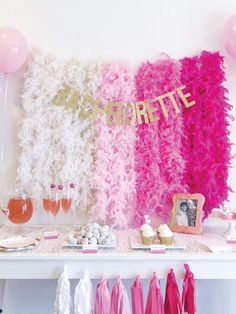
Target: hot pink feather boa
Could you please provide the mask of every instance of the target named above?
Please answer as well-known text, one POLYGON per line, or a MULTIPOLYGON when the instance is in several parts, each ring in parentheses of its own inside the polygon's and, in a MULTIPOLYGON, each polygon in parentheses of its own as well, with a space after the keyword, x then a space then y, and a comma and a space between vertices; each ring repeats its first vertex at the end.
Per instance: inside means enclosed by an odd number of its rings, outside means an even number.
MULTIPOLYGON (((135 137, 135 126, 109 126, 102 120, 97 122, 96 126, 97 134, 97 156, 95 173, 93 179, 96 192, 95 217, 102 222, 107 222, 118 228, 125 228, 132 222, 135 208, 135 159, 134 155, 135 137)), ((103 66, 102 75, 102 86, 99 93, 99 97, 105 105, 108 101, 130 101, 135 99, 135 88, 133 72, 126 66, 118 64, 107 64, 103 66)))
POLYGON ((189 187, 189 192, 200 192, 205 196, 204 217, 206 217, 211 213, 212 209, 221 205, 227 198, 229 189, 227 185, 228 171, 230 160, 230 150, 228 112, 231 107, 228 103, 225 95, 227 91, 222 84, 225 80, 223 65, 223 58, 218 53, 202 52, 200 55, 192 58, 184 58, 182 61, 181 82, 187 85, 196 104, 183 112, 184 118, 184 131, 187 136, 184 147, 184 156, 186 160, 186 171, 185 180, 189 187))
MULTIPOLYGON (((181 114, 176 114, 170 102, 166 100, 166 106, 170 117, 166 120, 159 108, 159 104, 153 102, 152 106, 157 106, 160 120, 150 124, 142 124, 137 127, 136 158, 137 186, 137 195, 136 224, 142 223, 144 214, 151 213, 156 213, 167 222, 172 205, 172 197, 175 192, 182 192, 186 191, 186 187, 183 181, 183 176, 185 168, 185 162, 182 153, 183 123, 181 114)), ((152 63, 147 62, 141 65, 136 76, 136 84, 138 100, 151 99, 170 91, 181 85, 179 63, 169 58, 152 63)), ((177 103, 180 101, 176 99, 177 103)))

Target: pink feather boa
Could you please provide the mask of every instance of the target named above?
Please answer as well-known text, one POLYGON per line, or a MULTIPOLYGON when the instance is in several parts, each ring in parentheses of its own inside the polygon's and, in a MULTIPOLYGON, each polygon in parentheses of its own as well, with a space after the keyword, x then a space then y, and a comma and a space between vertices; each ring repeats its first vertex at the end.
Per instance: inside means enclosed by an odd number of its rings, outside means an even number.
POLYGON ((201 55, 190 58, 183 58, 181 76, 182 83, 186 84, 196 104, 187 110, 184 110, 184 129, 187 136, 184 147, 184 155, 186 159, 186 172, 185 179, 189 187, 189 192, 200 192, 205 196, 204 217, 206 217, 211 213, 212 209, 221 205, 227 198, 229 189, 227 185, 228 171, 230 163, 230 150, 228 112, 231 107, 228 103, 225 95, 227 91, 222 84, 225 79, 223 67, 223 58, 218 53, 202 52, 201 55))
MULTIPOLYGON (((170 102, 165 100, 166 107, 170 116, 166 120, 161 112, 158 103, 152 103, 152 107, 157 106, 160 120, 150 124, 142 124, 137 127, 136 158, 137 188, 136 224, 141 224, 143 220, 143 215, 149 213, 156 213, 167 222, 172 205, 172 197, 175 192, 182 192, 186 191, 186 187, 183 182, 183 178, 185 167, 185 163, 182 152, 183 123, 181 114, 177 114, 170 102)), ((181 85, 180 80, 179 63, 169 58, 152 63, 147 62, 140 67, 136 76, 136 84, 138 100, 151 99, 170 91, 181 85)), ((181 107, 177 98, 176 97, 177 104, 181 107)))
MULTIPOLYGON (((134 214, 135 204, 135 182, 136 178, 134 162, 135 163, 134 151, 135 141, 135 126, 109 126, 102 119, 96 123, 97 137, 97 153, 96 168, 93 180, 96 192, 95 217, 102 222, 107 222, 118 228, 125 228, 132 222, 134 214)), ((130 101, 135 99, 135 91, 134 76, 127 66, 117 64, 105 64, 102 73, 102 86, 98 97, 104 104, 108 101, 130 101)))

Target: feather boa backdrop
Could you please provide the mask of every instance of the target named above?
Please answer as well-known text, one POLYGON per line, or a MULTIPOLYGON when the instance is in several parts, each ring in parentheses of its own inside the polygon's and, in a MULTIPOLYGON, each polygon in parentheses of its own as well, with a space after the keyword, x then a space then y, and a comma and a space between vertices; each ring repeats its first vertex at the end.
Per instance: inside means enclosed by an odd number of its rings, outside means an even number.
POLYGON ((95 63, 81 63, 75 60, 71 60, 67 62, 63 62, 50 55, 44 55, 36 50, 29 65, 26 75, 24 92, 22 97, 23 101, 23 106, 26 112, 26 116, 22 123, 19 135, 19 145, 22 152, 20 158, 17 181, 24 187, 36 187, 39 198, 43 189, 49 189, 50 183, 63 184, 75 183, 76 187, 75 196, 79 205, 79 210, 88 210, 94 203, 94 194, 91 179, 94 172, 95 142, 94 123, 89 119, 82 120, 78 118, 78 111, 74 113, 61 107, 52 106, 51 101, 63 84, 70 84, 72 87, 77 88, 85 95, 90 94, 96 95, 100 82, 101 84, 99 65, 95 63))
POLYGON ((227 198, 229 189, 227 185, 228 174, 228 170, 230 163, 230 149, 229 132, 228 128, 229 124, 229 119, 228 112, 231 107, 228 103, 225 95, 227 91, 222 84, 225 80, 223 65, 223 58, 218 53, 202 52, 201 55, 191 58, 186 58, 181 61, 182 65, 181 78, 182 82, 187 85, 192 96, 196 103, 191 109, 183 111, 184 121, 184 129, 187 136, 184 148, 184 155, 186 159, 186 169, 185 182, 188 184, 190 193, 197 191, 201 193, 205 196, 204 215, 206 217, 210 214, 212 209, 221 205, 227 198))
MULTIPOLYGON (((116 227, 123 228, 135 222, 137 226, 142 223, 144 214, 157 214, 165 220, 169 218, 172 196, 176 192, 201 192, 206 198, 204 213, 206 218, 213 208, 219 206, 227 198, 228 190, 227 181, 230 158, 230 147, 228 127, 228 111, 230 107, 225 98, 226 91, 222 84, 224 80, 223 59, 218 53, 203 52, 200 56, 184 59, 179 62, 166 57, 151 63, 147 62, 141 65, 135 74, 128 65, 116 63, 82 62, 75 59, 67 60, 57 58, 53 55, 35 51, 32 55, 26 74, 22 99, 25 116, 21 124, 19 135, 20 152, 17 181, 25 188, 35 190, 40 197, 42 190, 49 188, 50 183, 65 184, 72 182, 76 184, 77 210, 90 211, 94 219, 111 224, 116 227), (154 123, 129 126, 107 125, 104 117, 95 120, 79 118, 78 112, 82 105, 79 101, 78 108, 75 112, 67 110, 62 106, 52 106, 52 100, 64 83, 79 91, 83 95, 91 95, 100 99, 103 104, 108 101, 129 101, 149 99, 170 91, 186 83, 196 104, 187 110, 176 96, 177 105, 181 108, 181 113, 176 114, 169 101, 165 101, 170 118, 165 119, 159 111, 160 120, 154 123)), ((93 105, 88 103, 86 110, 93 105)), ((151 106, 158 106, 157 102, 151 106)))
MULTIPOLYGON (((122 127, 115 125, 111 126, 107 125, 103 118, 96 122, 97 132, 97 153, 96 168, 94 176, 94 180, 96 192, 96 198, 95 211, 97 219, 104 222, 106 221, 118 228, 126 227, 131 223, 133 216, 133 212, 135 208, 135 169, 134 165, 135 161, 134 155, 135 137, 135 127, 127 125, 122 127)), ((135 99, 135 87, 133 74, 128 67, 118 64, 105 64, 102 71, 102 84, 99 93, 99 98, 103 104, 109 101, 131 101, 135 99)))
MULTIPOLYGON (((173 194, 180 190, 185 192, 186 188, 183 180, 183 176, 185 168, 185 162, 181 150, 182 150, 183 126, 182 116, 177 115, 169 101, 166 101, 166 106, 170 117, 166 119, 161 114, 159 110, 160 120, 156 123, 148 124, 142 124, 137 127, 136 155, 137 191, 137 201, 136 220, 139 225, 142 222, 144 214, 152 211, 156 211, 160 217, 167 221, 169 217, 173 194)), ((180 80, 179 63, 170 59, 166 59, 151 63, 147 62, 141 66, 136 76, 136 83, 138 100, 153 99, 157 95, 162 95, 176 88, 181 85, 180 80)), ((151 106, 155 106, 159 109, 159 105, 155 103, 151 106)), ((180 108, 181 104, 177 102, 180 108)))

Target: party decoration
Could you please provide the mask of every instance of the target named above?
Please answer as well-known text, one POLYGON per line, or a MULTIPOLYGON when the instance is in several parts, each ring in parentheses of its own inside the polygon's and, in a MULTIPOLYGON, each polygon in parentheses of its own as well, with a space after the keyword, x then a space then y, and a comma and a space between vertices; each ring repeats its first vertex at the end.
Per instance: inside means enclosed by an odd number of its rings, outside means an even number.
MULTIPOLYGON (((186 189, 183 180, 185 162, 181 152, 182 148, 183 128, 182 116, 177 116, 173 107, 169 105, 169 119, 161 118, 159 122, 147 125, 139 125, 137 129, 137 138, 135 150, 137 181, 137 197, 136 220, 137 224, 142 223, 144 214, 149 213, 158 213, 164 220, 168 220, 170 211, 173 192, 182 191, 186 189)), ((153 98, 154 95, 166 93, 175 86, 180 84, 179 64, 175 61, 167 58, 153 63, 147 62, 140 67, 136 76, 136 86, 138 99, 153 98)), ((176 108, 181 106, 176 98, 176 108)), ((154 102, 153 106, 157 105, 154 102)))
POLYGON ((227 185, 228 171, 230 163, 230 145, 228 128, 230 121, 228 112, 231 108, 226 99, 226 90, 222 85, 224 80, 223 59, 218 53, 203 52, 198 56, 177 61, 167 57, 162 57, 153 63, 145 62, 135 71, 127 64, 116 62, 81 62, 75 59, 66 60, 36 50, 32 54, 28 64, 22 98, 25 115, 20 127, 19 136, 20 154, 17 173, 17 183, 38 199, 51 183, 67 185, 74 181, 74 197, 77 201, 77 210, 92 214, 91 219, 120 228, 125 228, 131 225, 142 225, 144 214, 155 214, 168 221, 172 207, 171 200, 174 193, 202 193, 205 197, 204 217, 207 217, 213 208, 222 204, 227 198, 229 189, 227 185))
POLYGON ((150 282, 149 290, 147 300, 145 312, 145 314, 151 314, 153 313, 164 314, 164 308, 163 301, 160 288, 160 284, 156 273, 154 273, 153 277, 150 282))
POLYGON ((232 16, 231 16, 224 26, 223 33, 223 39, 225 48, 227 52, 232 58, 236 59, 236 14, 232 16))
POLYGON ((228 174, 228 170, 230 163, 230 155, 229 126, 230 118, 228 112, 231 108, 227 101, 226 96, 227 89, 222 85, 225 80, 223 65, 223 58, 217 53, 203 52, 199 55, 192 58, 184 58, 181 62, 181 83, 188 82, 188 87, 192 96, 196 102, 196 105, 192 107, 191 111, 183 111, 184 131, 184 143, 182 152, 186 162, 184 181, 187 184, 189 193, 199 192, 205 196, 205 203, 203 209, 205 218, 211 213, 212 209, 220 206, 227 199, 229 188, 227 184, 228 174))
POLYGON ((186 271, 183 284, 182 299, 182 303, 183 309, 181 310, 189 314, 194 314, 196 313, 195 296, 195 288, 194 275, 190 270, 189 265, 185 264, 184 266, 186 271))
POLYGON ((95 314, 110 314, 110 311, 111 299, 108 284, 108 280, 103 277, 101 281, 98 283, 96 291, 95 310, 95 314))
POLYGON ((144 301, 143 292, 143 288, 140 276, 138 274, 131 288, 132 304, 132 313, 135 314, 144 314, 144 301))
POLYGON ((59 59, 52 55, 45 55, 39 51, 35 51, 30 61, 28 69, 26 73, 24 92, 22 96, 23 104, 26 113, 21 125, 19 133, 19 144, 21 151, 21 155, 19 161, 17 181, 24 187, 29 185, 33 191, 39 198, 44 188, 49 186, 51 182, 60 183, 75 182, 74 196, 79 205, 80 211, 88 211, 94 203, 94 196, 91 181, 94 171, 95 145, 95 130, 90 120, 79 120, 77 114, 72 112, 61 107, 55 107, 51 105, 51 100, 64 83, 72 86, 82 91, 96 95, 100 80, 98 68, 100 64, 94 63, 81 63, 75 60, 68 61, 59 59))
POLYGON ((75 289, 74 298, 74 314, 93 314, 94 312, 94 302, 93 287, 92 282, 89 277, 87 270, 84 274, 83 278, 81 278, 75 289))
MULTIPOLYGON (((4 89, 3 98, 4 96, 3 106, 0 106, 0 113, 1 117, 5 122, 9 119, 7 108, 8 89, 9 81, 9 75, 15 72, 22 66, 26 59, 28 54, 28 48, 26 40, 22 34, 18 31, 12 28, 4 27, 0 29, 0 67, 1 79, 4 85, 3 91, 4 89)), ((0 132, 2 135, 0 139, 0 161, 8 158, 6 155, 6 144, 9 140, 6 136, 7 132, 6 127, 1 120, 0 125, 2 129, 4 125, 4 130, 0 130, 0 132)), ((9 121, 5 124, 8 125, 9 121)))
POLYGON ((166 286, 166 290, 164 308, 165 314, 181 314, 182 312, 182 306, 179 292, 178 287, 173 269, 170 269, 170 272, 168 273, 166 286))
POLYGON ((57 93, 52 100, 52 104, 56 106, 63 106, 67 109, 71 109, 74 113, 78 107, 78 103, 81 102, 82 106, 78 114, 81 119, 94 119, 101 115, 106 115, 106 123, 109 125, 132 125, 137 121, 138 124, 147 123, 152 123, 160 120, 160 116, 154 116, 154 113, 160 108, 161 113, 167 120, 169 117, 169 110, 166 106, 166 102, 175 109, 176 114, 181 112, 176 101, 176 96, 180 98, 185 106, 188 108, 194 105, 195 101, 193 100, 189 102, 188 99, 191 95, 190 93, 182 91, 186 90, 186 85, 181 86, 162 95, 160 95, 150 100, 122 102, 110 101, 101 106, 101 100, 100 100, 88 95, 82 96, 78 90, 73 90, 69 85, 64 85, 57 93), (92 110, 85 113, 86 103, 92 103, 92 110), (156 108, 151 105, 155 102, 156 104, 156 108))
MULTIPOLYGON (((96 193, 96 202, 94 208, 96 218, 101 221, 106 221, 116 227, 123 228, 129 225, 132 221, 134 215, 135 203, 136 199, 135 192, 135 186, 136 182, 134 149, 136 136, 135 135, 135 127, 126 125, 122 127, 114 125, 110 126, 105 124, 101 117, 97 122, 96 126, 97 140, 97 155, 95 171, 93 178, 93 183, 96 193)), ((135 98, 135 92, 134 77, 128 66, 118 64, 108 64, 104 65, 102 73, 102 86, 100 90, 99 98, 104 102, 108 100, 111 101, 128 101, 135 98)))
POLYGON ((131 312, 128 295, 125 287, 123 284, 121 279, 118 275, 116 284, 113 286, 111 298, 111 310, 110 314, 115 314, 119 313, 126 314, 131 314, 131 312))
POLYGON ((70 283, 68 278, 67 267, 66 265, 64 268, 64 271, 59 278, 56 293, 56 299, 54 305, 54 314, 70 314, 71 312, 71 308, 72 302, 70 294, 70 283))
POLYGON ((0 72, 6 74, 10 74, 15 72, 22 66, 26 59, 28 55, 28 46, 25 38, 20 32, 13 28, 8 27, 0 28, 0 72))

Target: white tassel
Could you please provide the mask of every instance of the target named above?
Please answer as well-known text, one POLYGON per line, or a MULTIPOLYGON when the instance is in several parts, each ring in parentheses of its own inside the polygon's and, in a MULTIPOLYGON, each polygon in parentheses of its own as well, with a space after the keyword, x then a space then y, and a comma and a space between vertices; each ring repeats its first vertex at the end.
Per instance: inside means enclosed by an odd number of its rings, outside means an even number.
POLYGON ((56 299, 54 305, 54 314, 70 314, 71 312, 71 308, 72 302, 70 294, 70 283, 68 278, 67 267, 66 265, 64 268, 64 271, 59 278, 56 293, 56 299))
POLYGON ((93 286, 91 280, 89 279, 88 272, 85 272, 84 277, 80 279, 79 283, 76 287, 74 297, 74 314, 93 314, 94 312, 94 301, 93 286))

